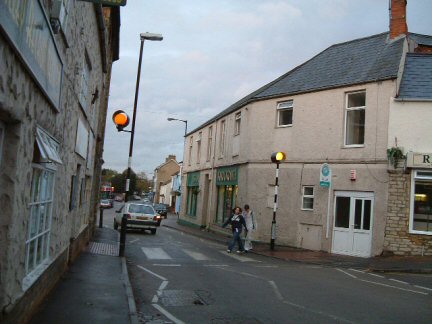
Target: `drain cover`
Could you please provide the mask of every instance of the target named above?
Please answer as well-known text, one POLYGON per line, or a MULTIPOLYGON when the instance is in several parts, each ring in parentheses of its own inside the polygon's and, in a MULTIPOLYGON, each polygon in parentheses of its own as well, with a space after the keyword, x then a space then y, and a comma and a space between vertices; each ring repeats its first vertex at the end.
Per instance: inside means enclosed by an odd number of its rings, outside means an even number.
POLYGON ((89 253, 105 255, 114 256, 118 256, 119 252, 118 245, 114 245, 105 243, 95 242, 90 242, 88 247, 87 250, 89 253))
POLYGON ((161 302, 164 306, 178 306, 203 305, 207 305, 196 293, 192 291, 182 290, 164 290, 162 294, 159 298, 161 302))

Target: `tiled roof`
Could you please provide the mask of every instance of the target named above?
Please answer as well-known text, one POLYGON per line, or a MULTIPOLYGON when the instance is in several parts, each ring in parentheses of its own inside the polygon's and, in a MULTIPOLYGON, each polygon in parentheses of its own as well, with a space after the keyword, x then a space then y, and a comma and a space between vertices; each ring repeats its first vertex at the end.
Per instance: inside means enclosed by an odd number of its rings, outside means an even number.
POLYGON ((432 100, 432 54, 419 54, 409 53, 406 58, 405 65, 400 88, 399 98, 404 99, 425 100, 432 100))
MULTIPOLYGON (((389 43, 388 38, 388 32, 333 45, 299 66, 236 102, 191 132, 192 133, 210 124, 228 114, 251 102, 276 97, 286 96, 346 86, 396 78, 403 50, 404 38, 399 38, 389 43)), ((420 44, 427 44, 432 41, 432 37, 410 33, 410 37, 420 44)))

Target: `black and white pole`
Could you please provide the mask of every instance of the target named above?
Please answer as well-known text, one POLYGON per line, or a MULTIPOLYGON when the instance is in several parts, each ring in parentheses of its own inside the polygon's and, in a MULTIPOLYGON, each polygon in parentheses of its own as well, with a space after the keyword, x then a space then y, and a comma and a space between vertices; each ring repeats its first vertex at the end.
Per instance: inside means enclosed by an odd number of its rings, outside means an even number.
POLYGON ((272 163, 276 163, 276 171, 275 184, 274 199, 273 214, 273 218, 271 228, 271 233, 270 250, 274 250, 276 235, 276 213, 278 205, 278 197, 279 179, 278 181, 279 175, 279 168, 280 162, 285 160, 287 155, 283 152, 274 152, 276 153, 272 153, 271 158, 272 163))
POLYGON ((271 237, 270 246, 271 250, 274 250, 276 235, 276 215, 278 203, 278 190, 279 184, 278 186, 279 170, 279 162, 277 162, 276 165, 276 172, 275 181, 274 196, 273 215, 271 230, 271 237))

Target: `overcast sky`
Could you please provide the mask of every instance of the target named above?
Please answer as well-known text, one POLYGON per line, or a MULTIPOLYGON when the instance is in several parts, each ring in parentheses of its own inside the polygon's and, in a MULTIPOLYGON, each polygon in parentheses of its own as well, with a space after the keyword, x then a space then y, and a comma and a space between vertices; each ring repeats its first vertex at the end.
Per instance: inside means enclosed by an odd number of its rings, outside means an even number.
MULTIPOLYGON (((119 109, 124 110, 132 116, 140 44, 139 33, 144 32, 161 33, 164 38, 162 42, 145 41, 137 113, 132 169, 137 172, 144 171, 151 176, 155 168, 162 163, 169 154, 176 154, 178 162, 183 159, 184 122, 167 122, 168 117, 188 120, 188 130, 192 130, 243 97, 309 59, 331 45, 388 31, 389 21, 388 0, 128 0, 126 6, 121 8, 120 60, 114 63, 113 68, 104 150, 104 167, 121 171, 127 168, 130 135, 116 130, 111 118, 113 112, 119 109)), ((407 12, 409 32, 432 35, 432 25, 430 16, 432 9, 432 0, 408 0, 407 12)))

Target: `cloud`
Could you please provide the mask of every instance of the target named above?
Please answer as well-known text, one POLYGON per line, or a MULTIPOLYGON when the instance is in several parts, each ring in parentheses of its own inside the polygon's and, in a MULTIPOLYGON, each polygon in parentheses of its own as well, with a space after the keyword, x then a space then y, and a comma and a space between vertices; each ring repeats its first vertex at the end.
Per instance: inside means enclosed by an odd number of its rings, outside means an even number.
MULTIPOLYGON (((148 31, 162 34, 165 39, 161 42, 146 41, 144 46, 136 125, 137 131, 134 145, 133 168, 137 171, 153 172, 154 168, 162 163, 167 155, 174 154, 181 160, 183 156, 184 122, 167 122, 167 116, 188 120, 188 130, 194 129, 241 98, 299 65, 333 44, 388 31, 388 1, 364 0, 221 0, 215 1, 179 0, 129 0, 121 13, 120 60, 114 63, 110 93, 104 152, 105 167, 123 170, 127 167, 130 133, 118 133, 111 120, 113 110, 123 109, 132 114, 134 100, 140 40, 139 33, 148 31)), ((415 32, 432 34, 429 14, 432 10, 432 1, 426 0, 408 1, 408 28, 415 32)))

